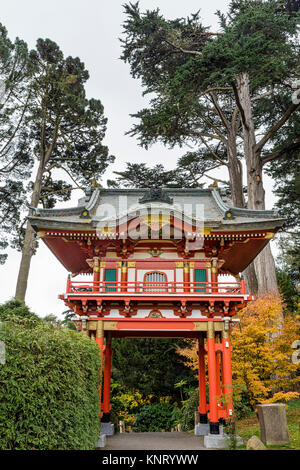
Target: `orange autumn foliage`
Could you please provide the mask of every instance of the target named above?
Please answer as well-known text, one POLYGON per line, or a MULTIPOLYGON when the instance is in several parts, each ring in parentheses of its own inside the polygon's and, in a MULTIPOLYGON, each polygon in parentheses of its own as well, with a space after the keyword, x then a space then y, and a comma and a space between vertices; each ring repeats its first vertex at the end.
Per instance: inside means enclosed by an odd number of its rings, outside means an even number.
POLYGON ((241 321, 241 329, 235 328, 232 333, 231 340, 233 348, 232 363, 232 370, 234 383, 246 386, 251 405, 254 406, 256 402, 265 403, 271 403, 296 398, 300 395, 294 391, 295 386, 300 380, 300 376, 296 375, 298 365, 290 361, 293 351, 292 342, 299 338, 299 323, 290 315, 284 315, 284 303, 278 292, 273 292, 260 297, 239 312, 239 317, 241 321))
MULTIPOLYGON (((295 390, 296 384, 300 382, 300 376, 297 376, 297 370, 299 366, 290 360, 293 352, 292 343, 300 337, 299 322, 290 315, 284 315, 284 304, 279 294, 275 292, 264 295, 251 302, 239 312, 240 326, 236 326, 231 334, 231 341, 233 348, 232 359, 233 391, 236 401, 241 396, 241 392, 246 389, 251 404, 254 408, 256 403, 271 403, 279 401, 287 401, 300 396, 295 390)), ((186 348, 177 351, 186 358, 186 365, 197 372, 198 366, 197 345, 196 341, 191 341, 191 349, 186 348)))

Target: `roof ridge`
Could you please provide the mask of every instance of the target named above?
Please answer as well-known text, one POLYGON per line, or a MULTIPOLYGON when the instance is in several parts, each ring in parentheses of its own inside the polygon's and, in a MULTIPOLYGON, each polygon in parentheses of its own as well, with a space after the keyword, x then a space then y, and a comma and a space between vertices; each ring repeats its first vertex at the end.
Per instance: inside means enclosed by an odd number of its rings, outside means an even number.
POLYGON ((228 206, 223 200, 218 190, 212 188, 212 194, 217 205, 225 217, 226 218, 237 215, 240 216, 244 215, 248 217, 257 217, 259 218, 268 216, 272 216, 278 218, 280 217, 279 213, 275 209, 265 210, 257 210, 245 208, 240 208, 233 206, 228 206))

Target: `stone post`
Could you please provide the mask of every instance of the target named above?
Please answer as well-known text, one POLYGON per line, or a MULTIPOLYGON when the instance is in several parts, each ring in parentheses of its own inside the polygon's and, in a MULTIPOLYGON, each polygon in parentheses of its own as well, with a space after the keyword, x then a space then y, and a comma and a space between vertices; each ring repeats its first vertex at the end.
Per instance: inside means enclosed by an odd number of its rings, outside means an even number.
POLYGON ((261 436, 261 440, 268 445, 277 444, 286 444, 290 443, 287 425, 286 414, 286 408, 284 404, 262 404, 257 406, 260 428, 261 436))

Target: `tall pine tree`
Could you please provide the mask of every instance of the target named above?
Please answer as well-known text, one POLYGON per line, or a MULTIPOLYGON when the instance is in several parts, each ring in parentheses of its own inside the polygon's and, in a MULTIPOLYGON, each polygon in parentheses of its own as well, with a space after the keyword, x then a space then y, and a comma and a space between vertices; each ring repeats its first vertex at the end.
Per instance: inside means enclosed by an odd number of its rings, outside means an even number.
POLYGON ((17 228, 21 220, 21 212, 24 208, 25 194, 24 182, 30 175, 32 160, 31 160, 29 139, 27 129, 23 126, 30 98, 30 91, 28 85, 30 70, 30 62, 26 43, 17 37, 13 43, 9 38, 6 28, 0 23, 0 223, 2 230, 0 236, 0 264, 7 259, 6 249, 9 243, 13 245, 18 237, 17 228))
MULTIPOLYGON (((30 59, 33 65, 33 69, 29 85, 31 93, 26 123, 30 133, 31 151, 31 157, 34 163, 33 183, 29 205, 35 209, 41 201, 47 207, 52 207, 58 198, 68 199, 72 188, 82 188, 89 185, 92 178, 97 179, 102 175, 109 163, 113 161, 113 157, 109 155, 108 149, 102 142, 105 135, 107 120, 104 116, 103 106, 99 100, 86 98, 85 89, 85 84, 89 77, 88 73, 80 59, 71 57, 64 58, 63 54, 56 43, 48 39, 39 39, 35 50, 30 52, 30 59), (63 172, 71 183, 66 183, 64 179, 57 179, 58 171, 63 172)), ((22 256, 17 283, 15 297, 24 301, 26 291, 31 259, 35 248, 35 234, 30 224, 27 223, 22 251, 22 256)))

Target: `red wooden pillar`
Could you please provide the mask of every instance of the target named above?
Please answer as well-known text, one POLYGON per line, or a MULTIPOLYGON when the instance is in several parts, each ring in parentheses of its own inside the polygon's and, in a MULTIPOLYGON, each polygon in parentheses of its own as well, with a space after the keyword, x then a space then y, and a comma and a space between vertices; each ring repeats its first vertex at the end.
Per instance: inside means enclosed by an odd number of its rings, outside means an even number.
POLYGON ((212 293, 217 293, 218 291, 218 284, 217 286, 218 278, 218 274, 217 259, 214 258, 212 261, 211 273, 211 277, 212 293))
POLYGON ((121 290, 122 292, 127 291, 128 273, 128 262, 123 260, 121 263, 121 290))
POLYGON ((99 291, 100 284, 100 262, 98 257, 94 257, 93 262, 93 291, 95 291, 95 292, 99 291))
POLYGON ((71 284, 71 276, 72 275, 68 274, 67 282, 66 293, 70 293, 72 289, 71 284))
POLYGON ((99 415, 101 418, 102 414, 102 405, 101 407, 102 401, 102 380, 103 372, 104 352, 105 348, 104 343, 104 336, 103 321, 97 321, 96 338, 96 342, 99 348, 100 364, 100 376, 99 397, 99 415))
POLYGON ((207 340, 208 366, 209 393, 209 414, 210 434, 219 434, 218 410, 217 395, 216 358, 215 346, 215 342, 214 321, 208 321, 207 340))
MULTIPOLYGON (((217 391, 217 395, 220 399, 221 393, 221 364, 222 360, 221 357, 221 352, 216 352, 216 373, 217 391)), ((217 344, 220 344, 221 342, 221 336, 219 332, 217 333, 216 334, 217 344)))
POLYGON ((233 393, 232 384, 232 379, 231 356, 231 352, 232 348, 230 344, 229 331, 224 330, 222 335, 222 339, 223 351, 222 358, 223 380, 223 392, 225 397, 227 416, 229 418, 233 417, 233 410, 232 391, 233 393))
POLYGON ((104 368, 103 391, 103 398, 102 407, 103 413, 102 418, 102 422, 110 422, 110 410, 111 409, 110 402, 110 398, 111 376, 111 371, 112 349, 112 341, 111 332, 108 332, 106 340, 105 351, 104 368))
POLYGON ((220 353, 216 353, 216 379, 217 391, 217 395, 220 399, 221 393, 221 389, 220 372, 220 353))
POLYGON ((204 338, 202 334, 198 339, 198 353, 199 375, 199 405, 198 409, 200 416, 200 423, 207 423, 207 412, 206 389, 206 382, 205 363, 205 359, 204 338))
POLYGON ((190 272, 189 263, 188 261, 184 261, 183 264, 183 272, 184 292, 189 292, 190 290, 190 272))

